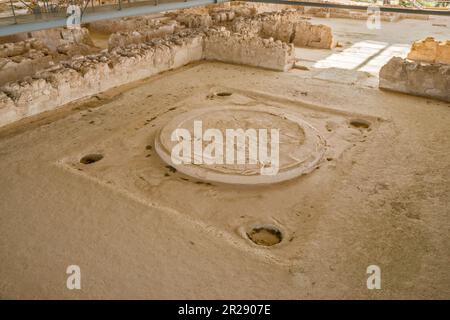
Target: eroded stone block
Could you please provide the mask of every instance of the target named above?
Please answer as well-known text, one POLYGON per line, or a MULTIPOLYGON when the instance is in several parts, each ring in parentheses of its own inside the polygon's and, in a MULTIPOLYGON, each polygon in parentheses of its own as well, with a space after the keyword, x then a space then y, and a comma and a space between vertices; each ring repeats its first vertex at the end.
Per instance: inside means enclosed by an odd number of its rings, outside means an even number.
POLYGON ((414 42, 409 53, 407 57, 408 59, 417 61, 433 63, 439 63, 450 64, 450 41, 437 41, 432 37, 428 37, 422 40, 414 42))
POLYGON ((393 57, 380 71, 380 77, 379 88, 421 96, 434 98, 446 101, 450 101, 450 65, 437 63, 426 63, 408 60, 397 57, 393 57))
POLYGON ((272 39, 263 39, 259 37, 243 36, 241 34, 233 33, 227 30, 211 30, 205 39, 204 58, 207 60, 214 60, 231 63, 241 64, 281 71, 286 71, 292 68, 295 60, 294 48, 293 45, 284 43, 279 40, 275 41, 272 39))

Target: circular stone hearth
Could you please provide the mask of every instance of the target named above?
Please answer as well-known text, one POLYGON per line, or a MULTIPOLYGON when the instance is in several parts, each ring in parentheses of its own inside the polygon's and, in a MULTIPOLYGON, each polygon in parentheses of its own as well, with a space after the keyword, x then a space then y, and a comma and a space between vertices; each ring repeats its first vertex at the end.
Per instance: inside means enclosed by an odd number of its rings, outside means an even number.
MULTIPOLYGON (((310 124, 303 120, 299 114, 286 109, 274 107, 252 107, 226 106, 197 109, 187 112, 175 117, 162 127, 155 139, 155 148, 160 157, 168 164, 182 173, 198 179, 213 182, 250 185, 275 183, 291 179, 310 172, 315 168, 322 158, 325 151, 325 139, 310 124), (269 165, 260 162, 253 164, 249 163, 248 141, 246 138, 246 154, 245 164, 192 164, 175 164, 171 159, 172 148, 180 142, 170 140, 175 129, 187 129, 192 137, 191 146, 191 158, 193 163, 194 149, 193 145, 194 137, 194 121, 201 121, 202 135, 208 129, 218 129, 223 137, 223 158, 225 163, 226 137, 226 129, 255 129, 257 137, 260 129, 266 129, 268 139, 267 152, 270 156, 271 129, 279 129, 279 165, 277 174, 267 175, 261 174, 261 168, 269 165)), ((201 142, 203 149, 212 142, 201 142)), ((236 146, 234 146, 236 156, 236 146)))

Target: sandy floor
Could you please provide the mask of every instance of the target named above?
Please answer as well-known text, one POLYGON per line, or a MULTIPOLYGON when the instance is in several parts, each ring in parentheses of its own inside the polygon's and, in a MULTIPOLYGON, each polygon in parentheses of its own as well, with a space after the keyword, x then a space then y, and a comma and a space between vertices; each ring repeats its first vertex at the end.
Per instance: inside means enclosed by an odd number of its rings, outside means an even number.
POLYGON ((362 77, 353 69, 294 70, 283 73, 216 63, 202 63, 192 65, 112 91, 31 120, 0 130, 0 254, 0 298, 399 298, 450 298, 449 210, 450 196, 450 104, 373 89, 375 76, 362 77), (255 106, 262 104, 283 107, 299 112, 321 131, 329 144, 327 157, 314 172, 291 181, 268 187, 234 187, 217 184, 205 184, 168 169, 151 148, 156 130, 174 116, 194 108, 221 105, 255 106), (280 245, 267 248, 257 246, 243 236, 241 229, 256 222, 278 225, 285 238, 280 245), (66 289, 66 267, 72 264, 81 266, 82 291, 66 289), (366 268, 372 264, 380 265, 382 273, 382 290, 368 290, 366 268), (80 165, 77 160, 84 155, 96 152, 105 156, 99 163, 80 165), (372 123, 369 131, 353 128, 347 123, 356 117, 372 123), (210 99, 211 92, 229 91, 232 96, 210 99), (332 74, 345 75, 337 81, 332 74))
POLYGON ((359 73, 362 77, 364 73, 370 76, 377 76, 380 68, 394 56, 406 57, 412 42, 430 36, 440 41, 447 40, 450 35, 450 19, 446 17, 434 17, 430 20, 416 20, 406 19, 394 22, 381 21, 381 29, 367 29, 365 20, 311 18, 312 23, 329 25, 333 31, 333 35, 339 46, 331 50, 326 50, 302 48, 296 48, 296 55, 301 65, 318 68, 336 68, 346 70, 351 70, 353 74, 359 73))

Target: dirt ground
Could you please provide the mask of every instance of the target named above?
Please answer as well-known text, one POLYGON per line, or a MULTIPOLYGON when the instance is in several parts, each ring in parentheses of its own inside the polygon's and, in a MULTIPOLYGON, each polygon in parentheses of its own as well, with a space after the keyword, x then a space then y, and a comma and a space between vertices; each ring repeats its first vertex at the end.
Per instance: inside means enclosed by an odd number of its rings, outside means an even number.
MULTIPOLYGON (((450 299, 450 219, 449 214, 450 192, 450 103, 377 90, 376 72, 333 66, 325 68, 313 65, 328 57, 323 50, 298 49, 301 64, 307 65, 311 70, 294 69, 285 73, 218 63, 197 63, 144 80, 0 129, 0 298, 58 298, 251 299, 371 298, 376 299, 450 299), (290 181, 263 187, 239 187, 198 181, 167 168, 154 151, 153 144, 157 130, 176 115, 195 108, 227 105, 251 106, 264 105, 287 108, 301 114, 322 132, 328 143, 327 156, 315 171, 290 181), (283 242, 273 247, 256 246, 241 231, 254 223, 276 224, 283 233, 283 242), (81 290, 68 290, 66 269, 70 264, 81 267, 81 290), (381 267, 381 290, 368 290, 366 269, 370 264, 381 267), (87 165, 78 163, 79 158, 90 153, 103 154, 103 160, 87 165), (349 124, 355 119, 368 121, 370 128, 354 128, 349 124), (210 98, 216 92, 228 92, 232 95, 210 98)), ((391 43, 390 36, 364 36, 347 32, 344 47, 334 49, 333 55, 361 41, 377 41, 391 43)), ((332 20, 338 33, 354 22, 332 20)))

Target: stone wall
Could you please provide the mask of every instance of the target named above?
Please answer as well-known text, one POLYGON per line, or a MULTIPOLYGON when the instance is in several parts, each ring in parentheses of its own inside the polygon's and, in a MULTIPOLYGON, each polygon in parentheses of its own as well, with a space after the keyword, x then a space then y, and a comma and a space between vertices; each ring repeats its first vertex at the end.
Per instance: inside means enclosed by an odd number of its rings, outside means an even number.
MULTIPOLYGON (((4 124, 45 111, 54 109, 69 102, 107 90, 114 87, 151 76, 163 71, 179 67, 187 63, 204 59, 246 65, 280 71, 286 71, 293 67, 295 59, 293 43, 303 46, 330 47, 331 39, 331 30, 318 26, 314 26, 301 17, 301 11, 288 11, 259 14, 252 7, 225 5, 202 8, 200 11, 186 10, 168 13, 164 16, 153 15, 96 22, 89 25, 92 31, 108 33, 114 31, 109 38, 108 49, 99 53, 99 49, 93 54, 90 50, 93 45, 87 29, 76 30, 56 29, 34 32, 34 36, 41 39, 45 38, 49 48, 38 51, 31 50, 29 56, 37 59, 24 62, 21 68, 5 52, 6 60, 0 60, 0 74, 4 80, 0 89, 0 126, 4 124), (44 58, 39 55, 46 50, 51 52, 44 58), (2 66, 13 66, 8 74, 2 66), (236 32, 231 31, 234 27, 236 32)), ((16 49, 7 45, 5 51, 14 50, 21 56, 15 60, 25 60, 29 58, 18 48, 22 45, 18 44, 16 49)))
MULTIPOLYGON (((212 20, 216 23, 220 23, 232 21, 236 16, 237 15, 234 10, 231 10, 227 9, 229 10, 217 10, 211 13, 210 14, 212 18, 212 20)), ((242 16, 242 12, 237 14, 241 14, 242 16)))
POLYGON ((29 39, 13 43, 0 44, 0 86, 10 81, 15 81, 29 75, 33 74, 39 70, 49 67, 53 59, 51 52, 42 42, 36 39, 29 39))
POLYGON ((234 20, 232 26, 232 30, 243 34, 256 35, 267 38, 272 38, 285 42, 292 43, 296 46, 301 47, 309 47, 330 49, 333 45, 332 31, 330 27, 323 25, 313 25, 302 15, 302 11, 292 10, 285 10, 283 11, 258 14, 251 17, 240 17, 234 20))
MULTIPOLYGON (((363 20, 367 20, 368 14, 366 10, 354 10, 335 8, 328 8, 310 7, 291 5, 274 4, 251 2, 232 1, 230 7, 231 9, 244 11, 246 10, 254 14, 284 10, 289 10, 294 9, 301 13, 305 16, 309 16, 325 18, 339 18, 363 20)), ((402 13, 380 12, 380 19, 383 21, 397 21, 403 19, 408 19, 429 20, 429 15, 408 14, 402 13)), ((326 3, 328 1, 316 1, 314 2, 322 2, 326 3)))
POLYGON ((379 81, 379 87, 385 89, 415 95, 434 98, 450 102, 450 65, 439 63, 426 63, 404 59, 398 57, 394 57, 380 70, 379 81))
POLYGON ((191 9, 178 14, 170 12, 169 16, 189 28, 203 28, 213 26, 224 26, 232 31, 246 35, 263 37, 264 38, 272 38, 293 44, 299 47, 309 47, 330 49, 333 45, 332 31, 330 27, 323 25, 314 25, 307 21, 309 18, 305 17, 303 8, 299 9, 286 9, 279 11, 268 10, 281 7, 277 6, 269 6, 259 5, 255 7, 250 7, 254 4, 248 4, 236 6, 231 3, 231 5, 214 7, 210 8, 191 9), (262 13, 258 13, 260 9, 262 13))
MULTIPOLYGON (((326 18, 341 18, 359 20, 368 20, 369 16, 366 10, 352 10, 336 8, 325 8, 305 7, 304 10, 305 15, 326 18)), ((401 13, 380 12, 380 21, 389 21, 391 22, 401 20, 399 19, 403 18, 401 13)))
POLYGON ((11 81, 15 81, 34 74, 38 71, 51 66, 59 61, 64 60, 76 55, 86 55, 94 52, 99 51, 93 44, 90 38, 88 30, 84 28, 78 29, 71 29, 58 28, 49 30, 32 32, 24 40, 16 42, 0 44, 0 86, 11 81))
POLYGON ((205 39, 204 56, 205 60, 213 60, 231 63, 248 65, 258 67, 281 71, 286 71, 292 68, 295 61, 295 54, 293 45, 284 43, 279 40, 275 41, 272 39, 263 39, 259 37, 251 36, 246 36, 236 33, 223 29, 209 31, 208 35, 205 39))
POLYGON ((48 29, 16 34, 10 36, 0 37, 0 44, 13 43, 24 41, 28 39, 34 39, 39 40, 48 48, 53 51, 56 51, 57 48, 61 43, 68 42, 79 44, 83 44, 93 46, 92 40, 90 38, 89 30, 85 28, 74 29, 60 28, 55 28, 51 29, 48 29))
POLYGON ((329 49, 333 47, 334 43, 331 28, 327 26, 319 24, 320 25, 314 25, 306 21, 298 21, 295 25, 293 44, 298 47, 308 47, 325 49, 329 49))
POLYGON ((139 30, 144 29, 155 26, 155 23, 159 23, 164 21, 166 19, 171 19, 157 16, 154 14, 150 15, 137 16, 131 17, 127 17, 115 19, 103 20, 98 21, 87 24, 87 28, 91 31, 106 34, 110 34, 118 32, 131 32, 135 30, 139 30))
POLYGON ((255 37, 245 37, 239 34, 231 34, 228 30, 218 29, 205 32, 188 30, 160 39, 155 39, 145 42, 116 48, 96 54, 76 57, 18 81, 8 83, 0 88, 0 126, 46 111, 51 110, 75 100, 93 95, 111 88, 154 75, 163 71, 180 67, 191 62, 203 59, 242 64, 278 70, 288 70, 294 63, 294 46, 277 41, 255 37))
POLYGON ((185 26, 188 28, 201 28, 210 27, 213 23, 211 16, 207 13, 203 14, 189 13, 180 13, 182 14, 177 14, 175 17, 176 21, 185 26))
POLYGON ((379 88, 415 95, 434 98, 446 101, 450 101, 450 41, 444 41, 440 42, 431 37, 424 38, 426 39, 414 42, 406 59, 402 59, 397 57, 392 58, 380 71, 380 79, 379 88))
POLYGON ((56 29, 34 32, 34 36, 46 40, 47 47, 43 46, 39 51, 32 48, 40 42, 30 41, 28 53, 24 53, 20 43, 14 46, 6 45, 3 56, 0 49, 0 74, 5 81, 1 82, 0 95, 0 126, 45 111, 54 109, 69 102, 107 90, 114 87, 151 76, 163 71, 179 67, 188 63, 204 59, 246 65, 280 71, 286 71, 293 67, 295 59, 293 45, 323 48, 330 48, 332 44, 331 29, 325 26, 314 26, 302 16, 303 11, 288 10, 259 14, 252 8, 227 4, 203 8, 199 11, 187 10, 168 13, 165 17, 153 15, 112 20, 91 24, 90 28, 98 32, 121 31, 112 33, 109 39, 109 48, 99 53, 99 48, 94 55, 90 50, 93 46, 87 29, 74 30, 56 29), (13 66, 8 74, 2 66, 13 66), (18 54, 14 57, 10 57, 10 51, 18 54), (28 61, 32 62, 19 62, 20 66, 14 60, 28 61), (46 51, 50 50, 50 54, 41 56, 46 51), (41 64, 37 59, 43 59, 41 64))
POLYGON ((172 68, 176 68, 188 63, 202 59, 203 42, 203 36, 194 33, 181 37, 177 36, 115 49, 111 51, 93 55, 78 57, 37 73, 32 77, 28 77, 20 81, 9 83, 1 88, 0 95, 0 126, 41 112, 54 109, 69 102, 101 92, 111 88, 144 78, 172 68))
POLYGON ((408 59, 422 62, 450 64, 450 40, 440 42, 435 40, 433 37, 428 37, 425 39, 414 42, 409 53, 407 57, 408 59))
POLYGON ((153 39, 160 38, 173 34, 179 27, 177 21, 169 20, 161 23, 136 30, 125 32, 117 32, 110 35, 108 42, 108 47, 110 50, 117 47, 123 47, 130 44, 136 44, 149 41, 153 39))

